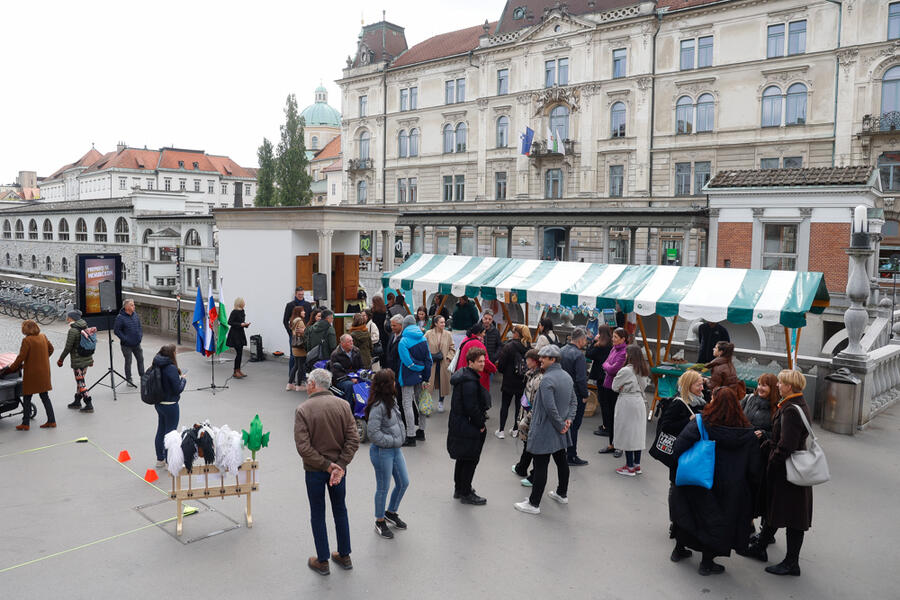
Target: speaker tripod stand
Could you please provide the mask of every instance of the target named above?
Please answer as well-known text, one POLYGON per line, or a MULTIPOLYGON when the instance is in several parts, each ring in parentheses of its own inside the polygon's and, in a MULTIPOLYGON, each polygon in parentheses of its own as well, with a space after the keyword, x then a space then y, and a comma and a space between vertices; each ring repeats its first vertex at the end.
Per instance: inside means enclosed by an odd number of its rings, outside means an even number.
MULTIPOLYGON (((89 395, 90 390, 101 384, 111 389, 113 394, 114 401, 117 401, 117 395, 116 390, 117 386, 127 382, 127 378, 123 375, 114 369, 113 356, 113 351, 112 328, 109 315, 106 315, 106 321, 108 336, 109 366, 105 373, 85 391, 85 396, 89 395), (115 382, 115 374, 121 378, 120 382, 115 382), (101 383, 109 376, 109 383, 101 383)), ((76 347, 75 352, 78 352, 76 347)))
POLYGON ((215 395, 218 390, 228 389, 227 381, 221 385, 217 385, 215 381, 215 372, 216 354, 210 354, 211 380, 211 385, 198 388, 196 388, 196 391, 211 391, 215 395))

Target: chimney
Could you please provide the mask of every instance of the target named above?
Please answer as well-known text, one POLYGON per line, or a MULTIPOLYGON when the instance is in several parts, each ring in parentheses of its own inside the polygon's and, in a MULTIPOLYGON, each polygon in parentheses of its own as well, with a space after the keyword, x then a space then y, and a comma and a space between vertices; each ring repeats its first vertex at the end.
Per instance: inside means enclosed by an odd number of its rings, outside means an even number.
POLYGON ((243 208, 243 188, 244 184, 239 181, 235 181, 233 185, 234 185, 234 208, 243 208))
POLYGON ((121 153, 122 151, 126 149, 127 145, 124 141, 121 141, 117 143, 117 153, 121 153))

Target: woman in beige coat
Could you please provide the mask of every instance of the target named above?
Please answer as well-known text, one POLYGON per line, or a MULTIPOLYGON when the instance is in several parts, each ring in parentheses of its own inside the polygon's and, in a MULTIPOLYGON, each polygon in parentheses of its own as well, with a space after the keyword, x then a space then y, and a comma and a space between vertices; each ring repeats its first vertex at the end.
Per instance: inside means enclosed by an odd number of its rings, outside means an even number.
POLYGON ((439 398, 438 407, 438 412, 444 412, 443 399, 450 394, 450 374, 448 370, 451 361, 455 353, 455 348, 450 332, 445 329, 446 322, 444 316, 438 315, 433 318, 432 327, 424 334, 432 357, 433 364, 431 377, 429 383, 432 389, 438 389, 439 398))

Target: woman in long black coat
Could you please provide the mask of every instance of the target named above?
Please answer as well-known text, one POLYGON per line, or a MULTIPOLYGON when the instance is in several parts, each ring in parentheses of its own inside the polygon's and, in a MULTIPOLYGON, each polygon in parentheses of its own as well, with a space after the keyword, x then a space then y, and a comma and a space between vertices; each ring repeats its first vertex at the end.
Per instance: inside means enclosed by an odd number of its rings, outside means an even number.
MULTIPOLYGON (((592 361, 591 369, 588 375, 589 380, 594 380, 597 388, 598 402, 605 376, 603 368, 603 364, 607 358, 612 348, 612 330, 607 324, 599 324, 597 333, 586 350, 585 355, 587 359, 592 361)), ((603 436, 609 436, 610 425, 605 422, 594 431, 594 435, 603 436)))
POLYGON ((785 462, 792 453, 806 448, 808 432, 798 411, 802 410, 809 423, 811 415, 802 393, 806 383, 805 377, 799 371, 785 370, 778 374, 778 388, 782 398, 774 415, 771 438, 763 442, 763 449, 769 451, 766 469, 764 496, 766 505, 765 524, 757 542, 750 546, 749 555, 767 563, 768 558, 766 548, 778 528, 786 527, 787 548, 786 555, 782 563, 766 567, 767 572, 778 575, 800 575, 799 556, 805 533, 811 526, 813 497, 811 487, 794 485, 787 480, 785 462))
POLYGON ((246 322, 245 309, 245 301, 239 297, 235 299, 234 308, 231 312, 228 319, 229 329, 226 338, 226 345, 235 350, 234 372, 233 376, 237 378, 247 377, 241 370, 242 353, 243 349, 247 344, 247 340, 245 330, 250 324, 246 322))
POLYGON ((525 375, 517 372, 517 365, 525 366, 525 355, 530 347, 530 332, 526 326, 517 324, 513 329, 513 339, 505 343, 501 348, 498 359, 497 369, 503 376, 501 388, 501 403, 499 427, 495 434, 500 440, 505 437, 504 431, 508 416, 510 405, 513 404, 514 414, 513 426, 509 432, 513 437, 517 437, 517 429, 519 418, 520 401, 525 389, 525 375))
MULTIPOLYGON (((724 572, 725 567, 712 561, 717 556, 729 556, 732 550, 746 550, 752 530, 753 496, 761 471, 758 439, 741 409, 736 395, 730 388, 719 388, 702 413, 703 425, 710 439, 716 442, 713 486, 710 490, 697 486, 676 486, 670 497, 670 510, 676 542, 680 546, 693 548, 703 553, 698 573, 705 576, 724 572)), ((673 456, 676 461, 701 438, 696 419, 687 425, 675 441, 673 456)))
POLYGON ((450 457, 456 461, 454 476, 455 487, 454 496, 464 504, 481 505, 486 504, 486 499, 477 495, 471 485, 486 437, 486 413, 489 401, 489 392, 480 384, 480 375, 486 363, 486 351, 480 347, 471 347, 463 358, 467 361, 467 366, 455 371, 450 380, 453 390, 448 424, 447 447, 450 457))

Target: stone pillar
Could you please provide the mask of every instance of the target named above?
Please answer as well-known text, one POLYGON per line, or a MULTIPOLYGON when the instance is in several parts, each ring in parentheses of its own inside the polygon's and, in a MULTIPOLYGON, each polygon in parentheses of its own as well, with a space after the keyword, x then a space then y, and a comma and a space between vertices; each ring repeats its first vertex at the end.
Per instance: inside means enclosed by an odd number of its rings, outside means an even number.
POLYGON ((570 238, 571 234, 571 227, 567 226, 568 227, 564 227, 564 250, 562 254, 562 260, 567 261, 571 260, 571 248, 570 244, 571 242, 570 238))
POLYGON ((321 229, 317 231, 318 237, 319 272, 326 274, 326 288, 328 297, 324 305, 329 307, 333 306, 333 298, 331 281, 332 263, 332 246, 333 230, 327 229, 321 229))
MULTIPOLYGON (((636 234, 638 227, 634 226, 629 227, 630 233, 629 243, 628 260, 628 264, 632 265, 636 264, 636 240, 637 242, 636 234)), ((648 242, 649 245, 649 239, 648 242)))
POLYGON ((462 235, 461 237, 462 225, 456 225, 456 255, 462 255, 462 235))
POLYGON ((507 251, 506 258, 512 258, 512 254, 513 236, 514 226, 507 226, 507 251))
POLYGON ((409 225, 410 231, 410 255, 415 251, 415 239, 416 237, 417 225, 409 225))
MULTIPOLYGON (((689 257, 691 237, 691 225, 686 225, 683 229, 682 254, 680 262, 680 266, 693 266, 693 263, 689 263, 689 257)), ((699 255, 696 260, 695 263, 699 263, 699 255)))
POLYGON ((382 232, 382 240, 383 238, 382 251, 383 269, 386 274, 392 271, 394 266, 393 261, 393 231, 387 230, 382 232))
POLYGON ((610 227, 606 226, 601 228, 601 242, 602 246, 601 255, 601 263, 608 264, 610 255, 609 251, 610 247, 610 227))
POLYGON ((479 227, 477 224, 472 226, 474 243, 473 246, 473 256, 480 256, 479 249, 479 227))
POLYGON ((378 232, 372 229, 371 234, 371 238, 370 261, 371 265, 370 269, 372 273, 376 273, 377 254, 377 250, 378 232))

